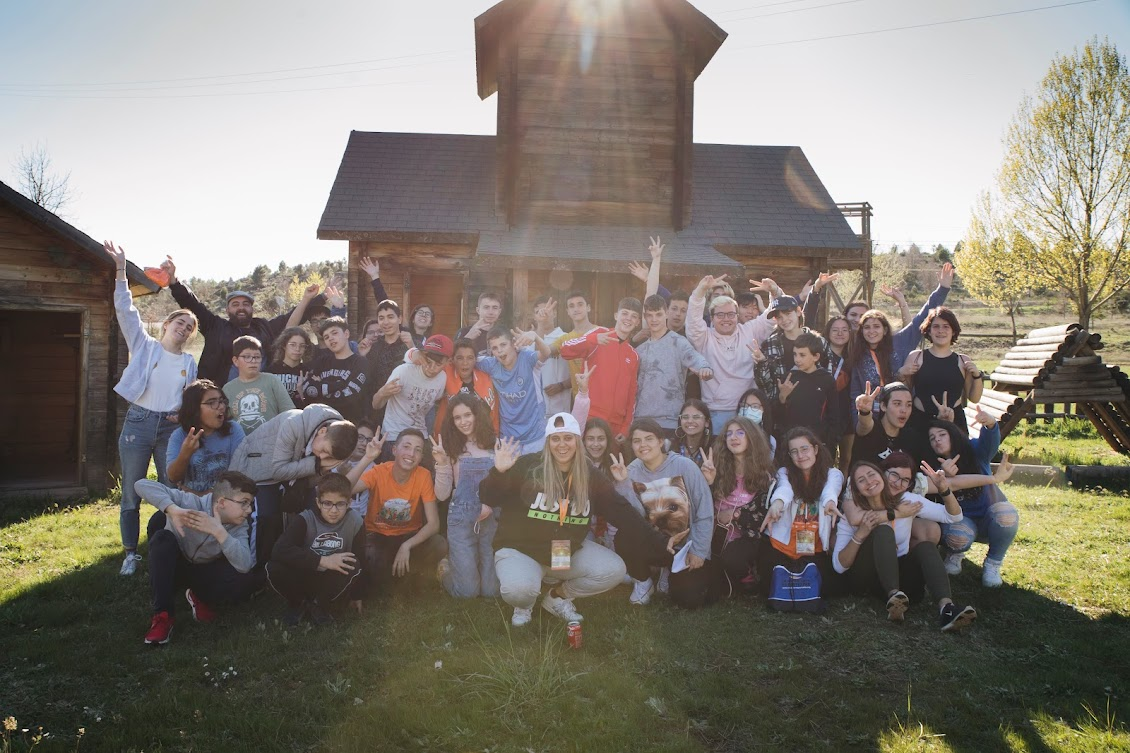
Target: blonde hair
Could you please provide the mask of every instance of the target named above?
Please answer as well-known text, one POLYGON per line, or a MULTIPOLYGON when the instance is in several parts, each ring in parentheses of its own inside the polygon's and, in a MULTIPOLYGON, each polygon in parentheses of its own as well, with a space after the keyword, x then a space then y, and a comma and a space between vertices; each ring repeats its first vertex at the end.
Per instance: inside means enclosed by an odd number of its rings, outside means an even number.
POLYGON ((196 334, 199 328, 198 318, 191 310, 182 308, 175 310, 166 316, 160 325, 161 335, 163 338, 168 325, 174 320, 182 316, 186 316, 191 319, 193 326, 193 330, 187 339, 191 340, 196 334))
POLYGON ((572 466, 567 475, 558 470, 551 454, 548 450, 543 451, 543 464, 541 470, 543 482, 543 490, 546 500, 559 500, 568 496, 570 500, 570 509, 575 509, 586 516, 591 514, 589 492, 591 465, 584 452, 581 439, 577 437, 577 450, 572 461, 572 466))

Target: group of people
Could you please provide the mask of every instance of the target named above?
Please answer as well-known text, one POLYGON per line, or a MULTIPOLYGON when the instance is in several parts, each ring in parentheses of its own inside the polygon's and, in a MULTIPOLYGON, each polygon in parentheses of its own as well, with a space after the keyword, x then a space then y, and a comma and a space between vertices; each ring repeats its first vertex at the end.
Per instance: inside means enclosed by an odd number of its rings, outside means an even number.
POLYGON ((513 608, 512 624, 527 625, 537 604, 562 620, 583 620, 574 600, 629 584, 629 604, 646 606, 659 591, 680 607, 695 608, 741 594, 772 596, 775 570, 797 573, 814 563, 825 595, 877 596, 896 622, 929 591, 943 632, 958 630, 975 620, 976 610, 953 602, 950 583, 974 541, 988 542, 981 583, 999 587, 1002 562, 1018 528, 1018 513, 1000 491, 1012 470, 1006 458, 992 471, 1001 438, 993 417, 977 406, 985 376, 970 358, 955 351, 961 325, 944 303, 954 276, 948 263, 924 306, 913 316, 899 290, 883 290, 901 305, 904 326, 896 330, 883 312, 858 301, 814 328, 831 274, 823 274, 792 296, 767 277, 736 294, 723 276, 705 276, 691 292, 669 291, 659 282, 664 246, 654 238, 650 265, 631 264, 644 295, 619 300, 610 327, 593 324, 590 300, 581 290, 563 296, 566 326, 557 326, 558 301, 546 294, 534 300, 531 321, 504 326, 504 300, 490 291, 478 296, 475 322, 450 337, 433 331, 434 310, 421 304, 407 318, 382 287, 378 260, 361 259, 378 306, 354 341, 338 291, 310 286, 295 309, 269 320, 253 316, 254 296, 239 290, 228 295, 225 317, 211 311, 178 279, 172 258, 161 264, 178 305, 152 337, 132 304, 121 249, 104 244, 119 267, 114 303, 131 358, 115 390, 130 403, 121 435, 123 576, 136 572, 142 499, 158 508, 148 525, 153 616, 145 643, 168 642, 180 588, 197 621, 214 619, 214 605, 239 601, 268 586, 284 597, 286 624, 331 622, 335 602, 361 612, 363 601, 399 588, 420 589, 422 572, 456 598, 499 597, 513 608), (205 337, 199 367, 184 348, 198 328, 205 337), (145 480, 152 458, 158 481, 145 480))

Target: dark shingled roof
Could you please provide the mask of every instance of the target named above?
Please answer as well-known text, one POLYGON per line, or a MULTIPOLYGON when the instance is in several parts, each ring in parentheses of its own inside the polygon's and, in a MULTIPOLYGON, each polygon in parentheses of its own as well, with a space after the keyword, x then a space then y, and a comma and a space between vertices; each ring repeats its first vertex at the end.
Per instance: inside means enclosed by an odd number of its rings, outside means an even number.
POLYGON ((621 261, 638 257, 650 234, 660 233, 667 245, 664 262, 684 265, 737 266, 736 262, 716 250, 715 246, 740 246, 787 254, 792 249, 859 252, 859 241, 799 147, 694 144, 693 197, 691 224, 676 234, 670 229, 565 225, 509 228, 495 210, 495 136, 352 132, 317 232, 320 239, 370 239, 474 243, 481 262, 492 263, 492 257, 525 256, 532 266, 553 266, 553 260, 621 261))
MULTIPOLYGON (((8 206, 31 222, 56 235, 68 239, 102 264, 112 267, 115 263, 100 243, 9 186, 0 181, 0 205, 8 206)), ((160 292, 160 287, 148 279, 141 268, 127 260, 127 278, 134 296, 160 292)))

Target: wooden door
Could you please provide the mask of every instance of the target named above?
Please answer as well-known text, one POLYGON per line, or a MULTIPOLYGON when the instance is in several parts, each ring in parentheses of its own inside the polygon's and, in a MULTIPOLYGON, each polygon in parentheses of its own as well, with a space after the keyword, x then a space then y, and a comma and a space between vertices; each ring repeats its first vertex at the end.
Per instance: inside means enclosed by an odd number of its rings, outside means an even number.
POLYGON ((405 292, 406 304, 404 310, 406 324, 410 324, 410 317, 412 309, 421 304, 427 304, 433 309, 434 315, 433 332, 447 335, 453 337, 461 326, 461 313, 463 309, 464 279, 463 274, 439 273, 421 273, 412 271, 409 276, 409 283, 405 292))

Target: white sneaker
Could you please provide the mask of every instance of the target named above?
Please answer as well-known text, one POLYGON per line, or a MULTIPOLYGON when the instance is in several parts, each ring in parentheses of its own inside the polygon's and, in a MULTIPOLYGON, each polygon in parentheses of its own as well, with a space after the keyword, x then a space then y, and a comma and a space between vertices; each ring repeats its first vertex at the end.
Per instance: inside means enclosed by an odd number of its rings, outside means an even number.
POLYGON ((121 576, 131 576, 135 574, 138 565, 142 559, 141 555, 140 555, 135 552, 127 553, 121 566, 119 574, 121 576))
POLYGON ((574 621, 583 621, 583 616, 577 612, 572 600, 554 596, 548 592, 542 599, 542 606, 545 610, 567 622, 574 621))
POLYGON ((515 607, 514 610, 511 621, 512 626, 517 627, 523 627, 530 623, 532 616, 533 608, 521 608, 515 607))
POLYGON ((982 583, 983 587, 995 588, 1003 585, 1003 580, 1001 574, 1001 570, 1002 562, 994 560, 986 557, 983 564, 982 583))
POLYGON ((655 586, 652 578, 642 581, 634 581, 633 590, 628 602, 633 605, 647 605, 650 601, 652 596, 655 591, 655 586))
POLYGON ((945 557, 944 562, 945 571, 951 576, 956 576, 960 574, 964 557, 964 552, 952 552, 945 557))
POLYGON ((660 569, 657 588, 658 592, 662 594, 668 594, 669 590, 669 583, 670 569, 666 567, 660 569))

